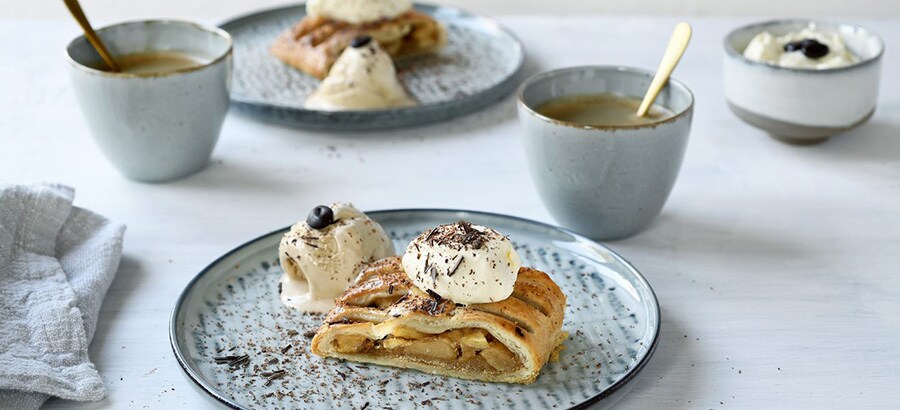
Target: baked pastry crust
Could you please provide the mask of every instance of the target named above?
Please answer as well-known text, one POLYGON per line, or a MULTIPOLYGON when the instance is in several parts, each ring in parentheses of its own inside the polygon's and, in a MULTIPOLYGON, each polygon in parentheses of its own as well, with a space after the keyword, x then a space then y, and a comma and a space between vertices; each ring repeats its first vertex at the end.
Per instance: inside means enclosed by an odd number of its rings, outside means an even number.
POLYGON ((323 80, 336 60, 353 39, 361 35, 371 36, 394 58, 437 52, 447 43, 447 33, 443 26, 430 16, 411 10, 394 18, 361 24, 353 24, 317 16, 307 16, 279 36, 271 48, 271 53, 286 63, 319 79, 323 80))
POLYGON ((410 282, 403 271, 399 257, 389 257, 376 262, 361 272, 355 283, 341 295, 312 340, 311 351, 321 356, 418 370, 429 373, 473 380, 529 384, 534 381, 544 365, 566 337, 562 327, 566 297, 546 273, 525 267, 520 268, 512 296, 502 301, 484 304, 460 305, 441 298, 436 294, 423 292, 410 282))

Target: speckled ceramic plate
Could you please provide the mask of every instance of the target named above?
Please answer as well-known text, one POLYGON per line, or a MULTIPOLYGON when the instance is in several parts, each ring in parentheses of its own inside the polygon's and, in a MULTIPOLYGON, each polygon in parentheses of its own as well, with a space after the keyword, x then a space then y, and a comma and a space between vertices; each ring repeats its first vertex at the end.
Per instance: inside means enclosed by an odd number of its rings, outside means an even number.
POLYGON ((285 64, 270 54, 269 49, 279 33, 305 17, 305 4, 264 11, 233 19, 220 25, 234 38, 234 68, 232 101, 239 109, 273 121, 290 124, 305 128, 341 131, 367 130, 402 127, 447 119, 480 109, 497 101, 515 88, 524 59, 524 52, 520 42, 507 30, 492 20, 449 7, 416 4, 416 9, 439 20, 448 29, 448 45, 437 54, 398 61, 401 80, 420 104, 414 107, 368 111, 338 112, 308 110, 303 107, 304 100, 319 84, 318 80, 285 64))
POLYGON ((367 213, 383 225, 399 250, 426 228, 463 219, 495 228, 511 238, 525 264, 547 272, 569 297, 563 328, 570 334, 558 362, 547 363, 534 385, 495 384, 446 378, 409 370, 324 359, 309 353, 309 340, 323 317, 302 314, 281 305, 276 293, 281 272, 277 256, 278 241, 287 228, 267 234, 238 247, 212 263, 191 281, 175 305, 171 321, 170 338, 176 359, 192 381, 210 397, 233 408, 411 408, 490 409, 581 408, 595 402, 609 403, 649 360, 658 340, 660 317, 658 303, 647 281, 621 257, 599 244, 556 227, 509 216, 465 211, 439 210, 393 210, 367 213), (216 364, 215 357, 247 355, 246 362, 232 368, 228 363, 216 364), (269 382, 264 376, 278 370, 286 370, 283 376, 269 382))

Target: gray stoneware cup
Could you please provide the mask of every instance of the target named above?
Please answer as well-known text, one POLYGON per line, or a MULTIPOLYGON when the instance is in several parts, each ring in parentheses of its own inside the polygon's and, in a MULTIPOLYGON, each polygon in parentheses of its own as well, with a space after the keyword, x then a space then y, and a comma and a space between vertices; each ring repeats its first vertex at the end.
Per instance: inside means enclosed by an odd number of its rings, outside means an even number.
POLYGON ((590 126, 551 119, 537 113, 536 108, 547 101, 568 96, 610 93, 642 98, 653 77, 652 72, 634 68, 611 66, 587 66, 554 70, 534 75, 521 86, 518 95, 519 120, 524 130, 524 145, 531 175, 542 201, 550 213, 562 226, 589 237, 602 240, 620 239, 633 235, 648 227, 662 209, 676 181, 687 144, 692 118, 694 98, 689 88, 672 78, 655 101, 673 112, 675 116, 651 124, 627 126, 590 126))
POLYGON ((67 47, 70 75, 74 90, 89 127, 104 156, 123 174, 130 179, 147 182, 163 182, 193 174, 206 166, 218 138, 228 108, 232 66, 232 41, 230 35, 217 28, 181 21, 154 20, 123 23, 99 29, 98 33, 114 56, 141 52, 164 51, 181 51, 200 57, 209 62, 199 66, 158 74, 111 73, 93 68, 103 63, 83 36, 76 37, 67 47))

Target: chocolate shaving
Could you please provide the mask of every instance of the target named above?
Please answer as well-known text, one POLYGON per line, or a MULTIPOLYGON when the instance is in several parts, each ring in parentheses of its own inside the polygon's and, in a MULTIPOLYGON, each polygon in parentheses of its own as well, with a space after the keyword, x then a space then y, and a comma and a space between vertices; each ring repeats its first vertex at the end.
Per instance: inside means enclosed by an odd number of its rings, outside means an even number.
POLYGON ((303 336, 310 339, 314 337, 317 332, 314 330, 310 330, 305 332, 304 332, 303 336))
POLYGON ((266 379, 266 383, 265 381, 264 386, 269 386, 272 382, 272 381, 282 377, 288 373, 284 370, 281 369, 270 372, 264 372, 259 374, 266 379))
POLYGON ((226 364, 233 370, 238 368, 242 366, 246 366, 250 360, 249 355, 231 355, 218 357, 214 357, 215 364, 226 364))
POLYGON ((463 221, 459 221, 456 225, 463 229, 464 237, 460 242, 465 246, 466 245, 471 246, 472 249, 478 249, 482 247, 484 243, 485 238, 483 233, 474 229, 469 222, 463 221))
POLYGON ((361 408, 360 410, 364 410, 368 408, 370 403, 367 401, 361 408))
POLYGON ((288 345, 281 349, 281 353, 284 354, 285 354, 294 346, 290 344, 288 344, 288 345))
POLYGON ((434 299, 438 301, 442 300, 442 297, 434 291, 429 289, 430 290, 427 290, 428 295, 432 297, 434 299))
POLYGON ((338 370, 334 371, 343 379, 341 380, 346 380, 346 374, 338 370))
POLYGON ((394 289, 394 285, 392 284, 390 284, 388 290, 388 294, 393 294, 394 289))
POLYGON ((471 223, 464 221, 459 221, 453 224, 445 225, 433 229, 424 237, 424 241, 434 246, 435 244, 448 247, 459 250, 464 248, 475 249, 481 249, 492 234, 493 235, 492 231, 484 232, 478 230, 473 227, 471 223))
POLYGON ((305 244, 311 247, 315 248, 319 248, 319 246, 315 244, 308 241, 304 241, 305 244))
POLYGON ((441 303, 437 300, 432 300, 432 304, 429 309, 429 313, 433 316, 439 314, 438 310, 437 310, 440 304, 441 303))
POLYGON ((241 356, 233 355, 227 355, 229 356, 214 357, 214 361, 218 364, 226 363, 230 362, 239 358, 241 356))
POLYGON ((433 244, 432 239, 437 233, 437 228, 432 228, 429 232, 424 239, 424 242, 429 242, 427 243, 433 244))
POLYGON ((427 310, 431 315, 436 315, 443 312, 442 304, 443 300, 441 296, 432 290, 428 289, 427 292, 432 298, 431 303, 427 310), (441 307, 440 311, 438 308, 441 307))
POLYGON ((447 272, 447 277, 451 277, 454 275, 461 264, 464 258, 464 256, 462 255, 458 255, 459 257, 454 266, 447 272))

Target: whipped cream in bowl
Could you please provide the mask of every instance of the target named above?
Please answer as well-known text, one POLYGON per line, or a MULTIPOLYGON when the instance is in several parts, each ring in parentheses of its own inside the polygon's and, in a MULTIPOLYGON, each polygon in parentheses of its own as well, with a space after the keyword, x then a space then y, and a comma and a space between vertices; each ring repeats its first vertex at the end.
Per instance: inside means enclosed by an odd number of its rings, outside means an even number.
POLYGON ((762 31, 754 37, 743 51, 743 56, 751 60, 781 67, 820 70, 849 66, 857 63, 861 60, 847 46, 839 33, 820 29, 815 24, 811 24, 804 29, 777 36, 768 31, 762 31))
POLYGON ((304 108, 316 110, 333 111, 367 110, 402 107, 415 105, 415 101, 408 94, 399 79, 392 58, 371 37, 363 36, 355 39, 342 53, 316 91, 307 98, 304 108))
POLYGON ((402 265, 408 278, 420 289, 460 304, 491 303, 506 299, 512 294, 521 264, 519 256, 508 238, 491 228, 462 221, 451 224, 442 225, 424 232, 410 243, 402 259, 402 265))
POLYGON ((354 24, 361 24, 396 17, 412 9, 413 5, 412 0, 308 0, 306 6, 307 15, 326 18, 354 24))
POLYGON ((319 206, 313 209, 306 221, 298 222, 283 236, 279 246, 279 259, 284 272, 280 280, 280 300, 286 305, 309 313, 327 313, 334 305, 334 299, 344 292, 366 265, 379 259, 396 255, 392 242, 381 226, 349 203, 336 203, 329 206, 319 206))
POLYGON ((875 33, 855 24, 799 19, 787 19, 755 23, 733 29, 724 39, 724 91, 730 109, 742 120, 769 133, 773 137, 781 141, 794 144, 814 144, 856 128, 867 121, 873 114, 878 100, 881 63, 885 42, 875 33))

